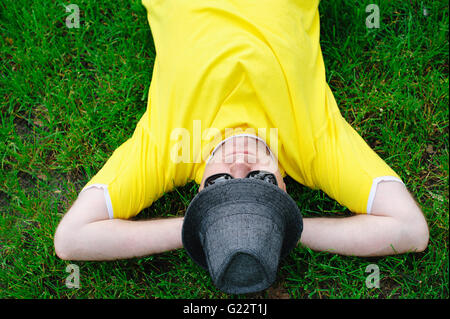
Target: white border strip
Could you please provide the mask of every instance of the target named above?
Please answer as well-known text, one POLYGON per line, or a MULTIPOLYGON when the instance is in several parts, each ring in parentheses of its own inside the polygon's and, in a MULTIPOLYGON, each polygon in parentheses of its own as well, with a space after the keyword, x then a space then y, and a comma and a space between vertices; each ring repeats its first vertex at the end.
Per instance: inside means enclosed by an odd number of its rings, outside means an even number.
POLYGON ((370 214, 375 197, 378 184, 383 181, 395 181, 404 184, 403 181, 396 177, 392 176, 383 176, 375 178, 374 178, 369 196, 367 206, 367 214, 370 214))
POLYGON ((238 137, 252 137, 264 143, 264 144, 267 148, 269 151, 272 158, 275 159, 275 158, 271 150, 268 146, 266 142, 261 138, 255 135, 251 134, 241 133, 243 134, 239 134, 231 136, 223 140, 219 143, 215 147, 208 158, 205 165, 206 166, 217 150, 218 148, 228 140, 238 137))
POLYGON ((108 187, 106 184, 92 184, 87 187, 82 189, 80 193, 80 194, 86 190, 94 187, 103 189, 104 191, 104 196, 108 212, 109 218, 112 219, 114 218, 113 209, 111 199, 109 194, 108 187))

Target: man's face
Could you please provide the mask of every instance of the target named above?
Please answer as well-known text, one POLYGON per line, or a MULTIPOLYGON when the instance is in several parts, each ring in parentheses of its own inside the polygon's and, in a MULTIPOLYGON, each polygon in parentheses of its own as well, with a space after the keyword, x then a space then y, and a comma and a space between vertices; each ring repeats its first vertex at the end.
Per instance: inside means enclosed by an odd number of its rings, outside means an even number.
POLYGON ((204 182, 209 176, 220 173, 227 173, 236 178, 245 178, 250 171, 261 170, 270 172, 274 174, 277 180, 278 186, 286 192, 286 187, 278 167, 276 159, 271 156, 270 152, 264 144, 264 143, 252 137, 240 136, 228 140, 218 148, 206 166, 199 189, 200 192, 204 187, 204 182))

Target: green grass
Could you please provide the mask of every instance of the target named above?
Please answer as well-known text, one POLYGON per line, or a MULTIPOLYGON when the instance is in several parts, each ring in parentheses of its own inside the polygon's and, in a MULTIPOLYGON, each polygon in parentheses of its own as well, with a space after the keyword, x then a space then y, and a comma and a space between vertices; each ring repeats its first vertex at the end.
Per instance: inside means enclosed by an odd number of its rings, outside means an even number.
MULTIPOLYGON (((0 165, 0 247, 1 251, 0 298, 286 298, 448 298, 448 208, 449 203, 448 86, 448 4, 442 1, 378 1, 381 15, 380 29, 367 29, 365 25, 367 1, 321 1, 321 42, 329 81, 343 115, 388 164, 397 171, 421 205, 430 226, 430 244, 424 252, 376 258, 347 257, 315 252, 300 246, 282 262, 276 283, 269 290, 246 296, 229 296, 216 290, 205 272, 193 263, 183 250, 142 258, 109 262, 75 262, 80 268, 80 289, 68 289, 65 284, 67 262, 56 258, 53 246, 53 235, 59 221, 85 183, 97 172, 115 149, 131 135, 138 120, 145 110, 155 54, 154 44, 141 1, 76 1, 81 13, 80 29, 70 29, 65 26, 66 13, 62 2, 37 0, 5 0, 0 3, 0 165), (370 264, 378 265, 381 277, 380 288, 366 288, 366 267, 370 264), (429 15, 423 14, 424 4, 429 15)), ((348 211, 319 191, 310 190, 287 178, 288 191, 308 216, 349 215, 348 211)), ((183 214, 190 199, 196 194, 197 186, 192 183, 166 195, 139 216, 143 218, 183 214)))

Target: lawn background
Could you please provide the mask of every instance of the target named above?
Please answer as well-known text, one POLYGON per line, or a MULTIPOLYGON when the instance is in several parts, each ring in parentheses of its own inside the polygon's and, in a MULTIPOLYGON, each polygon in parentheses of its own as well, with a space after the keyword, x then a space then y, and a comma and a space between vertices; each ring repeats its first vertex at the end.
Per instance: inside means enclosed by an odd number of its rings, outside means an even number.
MULTIPOLYGON (((281 263, 277 281, 271 288, 256 294, 237 296, 226 295, 215 289, 206 273, 192 262, 183 250, 142 258, 109 262, 72 262, 80 268, 80 289, 70 289, 65 286, 67 262, 56 258, 53 246, 53 237, 56 226, 83 186, 102 166, 114 150, 131 135, 138 120, 145 110, 155 54, 154 44, 141 1, 87 1, 3 0, 0 4, 0 163, 1 167, 0 180, 0 298, 353 298, 448 298, 448 211, 449 199, 448 176, 449 171, 448 118, 448 1, 321 1, 321 42, 329 82, 344 117, 401 177, 422 207, 430 226, 430 244, 424 252, 376 258, 347 257, 312 251, 299 246, 281 263), (68 28, 65 23, 68 14, 63 4, 78 4, 82 21, 79 28, 68 28), (366 5, 376 3, 380 9, 380 28, 366 28, 366 5), (366 266, 376 264, 381 272, 380 288, 366 288, 366 266)), ((309 190, 287 177, 288 191, 307 216, 349 215, 348 211, 320 191, 309 190)), ((182 216, 198 186, 191 183, 166 194, 138 217, 182 216)))

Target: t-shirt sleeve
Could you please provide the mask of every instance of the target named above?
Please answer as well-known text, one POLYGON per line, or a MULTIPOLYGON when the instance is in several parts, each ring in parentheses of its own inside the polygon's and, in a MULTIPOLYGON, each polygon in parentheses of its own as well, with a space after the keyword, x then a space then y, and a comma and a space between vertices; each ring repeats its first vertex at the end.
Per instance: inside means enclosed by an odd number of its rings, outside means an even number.
POLYGON ((100 170, 85 186, 82 191, 92 187, 99 187, 104 189, 105 199, 109 212, 110 218, 128 219, 135 216, 145 208, 149 206, 171 188, 167 181, 170 180, 170 170, 164 172, 163 162, 158 154, 158 148, 153 137, 146 126, 148 122, 148 110, 139 122, 131 138, 118 147, 100 170))
POLYGON ((316 142, 317 155, 313 162, 313 173, 315 186, 321 189, 334 199, 354 213, 370 213, 376 190, 378 183, 382 181, 393 181, 402 182, 399 176, 363 139, 349 124, 339 113, 335 113, 335 118, 331 121, 328 129, 316 142))

